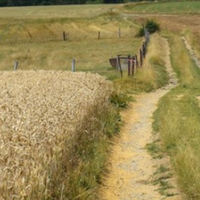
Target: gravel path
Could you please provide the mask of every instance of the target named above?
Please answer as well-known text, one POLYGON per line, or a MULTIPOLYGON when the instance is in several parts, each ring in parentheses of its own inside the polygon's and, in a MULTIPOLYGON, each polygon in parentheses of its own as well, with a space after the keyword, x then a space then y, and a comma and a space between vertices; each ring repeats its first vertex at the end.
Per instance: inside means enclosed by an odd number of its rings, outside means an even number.
POLYGON ((169 55, 170 51, 167 39, 163 39, 163 43, 165 44, 166 53, 166 57, 167 69, 170 76, 170 80, 168 85, 163 88, 150 93, 146 93, 138 96, 135 103, 131 104, 131 108, 122 113, 122 118, 126 123, 121 131, 120 137, 114 146, 113 149, 110 161, 110 171, 101 190, 101 199, 104 200, 162 200, 167 199, 172 200, 176 200, 180 199, 178 195, 171 197, 161 196, 157 190, 159 186, 149 183, 149 180, 155 171, 157 160, 152 158, 146 150, 145 146, 153 141, 152 134, 152 113, 156 110, 159 99, 174 87, 177 85, 177 79, 171 67, 170 59, 169 55))

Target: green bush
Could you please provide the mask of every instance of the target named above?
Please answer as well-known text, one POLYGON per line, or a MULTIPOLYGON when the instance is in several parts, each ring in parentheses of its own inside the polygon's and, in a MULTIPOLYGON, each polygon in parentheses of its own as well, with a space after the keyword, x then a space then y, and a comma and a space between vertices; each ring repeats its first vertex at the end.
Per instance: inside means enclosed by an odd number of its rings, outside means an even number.
POLYGON ((156 22, 152 20, 147 20, 145 24, 146 25, 139 29, 139 30, 137 34, 138 37, 143 37, 145 34, 144 28, 145 28, 149 31, 150 35, 151 33, 155 33, 156 31, 160 31, 160 25, 156 22))
POLYGON ((156 31, 160 31, 160 27, 158 23, 152 20, 147 20, 146 25, 145 23, 145 27, 149 32, 150 33, 155 33, 156 31))

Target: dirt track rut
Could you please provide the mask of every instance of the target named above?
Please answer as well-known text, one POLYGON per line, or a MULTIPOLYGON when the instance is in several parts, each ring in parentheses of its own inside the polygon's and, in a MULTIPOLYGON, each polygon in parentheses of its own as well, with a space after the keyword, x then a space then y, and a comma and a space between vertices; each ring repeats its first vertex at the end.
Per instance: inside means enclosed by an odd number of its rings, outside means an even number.
POLYGON ((155 167, 157 161, 150 156, 145 147, 149 143, 153 142, 152 133, 152 116, 157 107, 157 104, 160 98, 177 85, 177 79, 171 67, 170 59, 169 55, 170 51, 167 39, 163 39, 163 43, 165 44, 166 54, 166 62, 167 70, 169 74, 170 78, 169 84, 163 88, 150 93, 141 94, 136 98, 136 102, 132 103, 129 109, 122 113, 122 119, 126 122, 124 126, 121 131, 120 137, 114 146, 112 152, 110 160, 109 167, 110 173, 109 173, 101 190, 101 199, 104 200, 163 200, 161 199, 177 200, 181 198, 178 195, 171 197, 162 196, 157 190, 158 186, 148 182, 155 171, 155 167))

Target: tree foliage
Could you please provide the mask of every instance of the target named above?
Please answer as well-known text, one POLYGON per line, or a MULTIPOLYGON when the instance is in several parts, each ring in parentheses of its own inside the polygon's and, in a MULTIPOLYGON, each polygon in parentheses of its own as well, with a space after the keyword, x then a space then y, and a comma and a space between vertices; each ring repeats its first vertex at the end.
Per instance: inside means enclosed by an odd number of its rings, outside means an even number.
POLYGON ((84 4, 88 3, 92 4, 101 3, 122 3, 125 1, 123 0, 30 0, 32 1, 26 0, 0 0, 0 5, 1 7, 6 6, 24 6, 41 5, 60 5, 77 4, 84 4))

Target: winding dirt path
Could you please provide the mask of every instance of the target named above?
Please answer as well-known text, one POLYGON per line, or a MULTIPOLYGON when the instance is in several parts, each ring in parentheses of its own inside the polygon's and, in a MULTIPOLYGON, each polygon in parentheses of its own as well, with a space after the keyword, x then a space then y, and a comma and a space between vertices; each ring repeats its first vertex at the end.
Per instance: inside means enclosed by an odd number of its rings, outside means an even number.
POLYGON ((148 183, 156 169, 157 160, 152 158, 147 151, 145 147, 147 144, 153 142, 152 129, 152 113, 156 110, 159 99, 174 87, 177 85, 177 79, 171 67, 170 59, 169 55, 170 51, 167 39, 163 39, 163 43, 165 44, 166 54, 166 62, 167 70, 169 74, 170 78, 169 84, 163 88, 150 93, 146 93, 138 96, 136 99, 136 104, 135 102, 131 104, 129 109, 122 113, 122 118, 126 123, 121 131, 120 137, 114 146, 112 152, 109 165, 110 164, 109 168, 110 172, 107 177, 105 181, 104 185, 101 189, 101 199, 104 200, 161 200, 166 199, 173 200, 177 200, 181 199, 178 195, 170 197, 162 196, 157 190, 159 186, 148 183))

